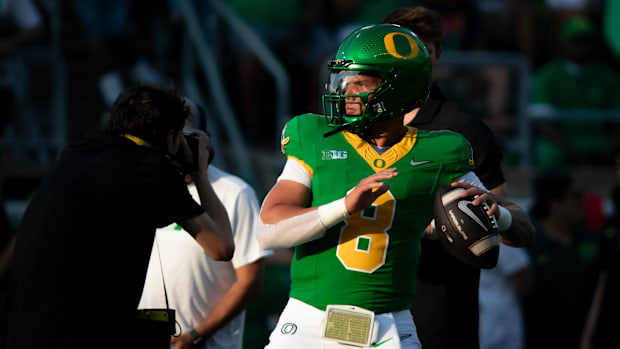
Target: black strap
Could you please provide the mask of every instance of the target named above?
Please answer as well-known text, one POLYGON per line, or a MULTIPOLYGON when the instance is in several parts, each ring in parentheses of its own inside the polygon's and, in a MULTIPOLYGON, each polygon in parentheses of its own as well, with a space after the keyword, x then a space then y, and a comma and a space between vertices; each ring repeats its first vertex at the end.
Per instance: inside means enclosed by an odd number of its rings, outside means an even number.
POLYGON ((169 305, 165 283, 164 276, 163 268, 159 246, 158 242, 157 235, 155 235, 155 240, 158 256, 162 278, 162 282, 164 290, 165 301, 166 305, 166 309, 169 310, 169 305))

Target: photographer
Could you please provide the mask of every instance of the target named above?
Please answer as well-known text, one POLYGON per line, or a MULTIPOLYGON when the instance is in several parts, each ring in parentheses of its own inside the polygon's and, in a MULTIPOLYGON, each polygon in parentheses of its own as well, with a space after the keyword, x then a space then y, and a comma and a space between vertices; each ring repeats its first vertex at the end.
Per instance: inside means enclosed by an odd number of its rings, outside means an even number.
POLYGON ((190 113, 182 96, 172 88, 142 85, 120 94, 114 105, 104 131, 90 134, 64 151, 55 167, 43 181, 25 213, 18 233, 9 284, 8 315, 6 321, 6 348, 33 348, 46 347, 69 348, 97 348, 142 347, 145 337, 134 331, 135 311, 141 294, 156 229, 176 222, 192 235, 210 257, 217 260, 230 260, 235 247, 227 214, 214 192, 207 174, 209 152, 206 147, 207 136, 203 133, 193 133, 198 139, 198 164, 192 164, 193 155, 182 133, 182 129, 190 113), (192 178, 197 187, 202 207, 193 200, 183 179, 188 164, 193 165, 192 178))

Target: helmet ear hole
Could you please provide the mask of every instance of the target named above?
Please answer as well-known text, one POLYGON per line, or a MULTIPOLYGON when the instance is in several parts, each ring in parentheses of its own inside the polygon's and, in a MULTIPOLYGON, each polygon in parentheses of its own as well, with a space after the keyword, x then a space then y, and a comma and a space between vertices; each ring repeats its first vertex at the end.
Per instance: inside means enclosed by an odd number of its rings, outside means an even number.
POLYGON ((398 66, 391 68, 388 72, 388 78, 390 79, 394 79, 398 77, 398 73, 400 72, 401 68, 400 66, 398 66))

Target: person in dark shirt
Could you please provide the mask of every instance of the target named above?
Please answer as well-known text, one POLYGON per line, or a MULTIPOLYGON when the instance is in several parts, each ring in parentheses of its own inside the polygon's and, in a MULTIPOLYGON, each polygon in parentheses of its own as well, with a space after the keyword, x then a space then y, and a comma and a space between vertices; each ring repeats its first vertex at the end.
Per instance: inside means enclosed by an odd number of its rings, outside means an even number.
POLYGON ((209 152, 206 147, 207 134, 197 132, 192 135, 199 138, 198 159, 196 163, 181 131, 190 114, 183 97, 173 88, 142 85, 126 91, 117 98, 104 131, 93 132, 63 152, 54 168, 42 182, 24 215, 17 236, 13 262, 9 272, 8 309, 6 324, 6 348, 100 348, 143 347, 134 328, 136 309, 141 295, 156 228, 176 222, 194 237, 210 257, 219 260, 229 260, 233 255, 234 245, 226 211, 214 193, 207 174, 209 152), (183 179, 183 168, 178 163, 191 163, 190 174, 198 189, 202 206, 193 200, 183 179))
MULTIPOLYGON (((534 288, 532 294, 524 300, 528 348, 580 348, 580 339, 586 323, 587 313, 593 297, 596 281, 600 268, 600 235, 589 231, 585 224, 585 211, 583 193, 569 174, 556 172, 543 172, 536 177, 534 183, 534 196, 530 215, 539 233, 535 244, 529 248, 534 271, 534 288)), ((607 348, 614 347, 607 343, 607 348)))
MULTIPOLYGON (((618 347, 620 343, 620 338, 616 335, 618 319, 620 319, 620 301, 617 296, 620 292, 620 183, 620 172, 617 172, 617 183, 612 192, 612 199, 614 210, 613 214, 607 219, 603 233, 600 238, 601 269, 597 278, 597 282, 581 341, 581 348, 601 348, 618 347)), ((616 169, 620 171, 620 155, 616 155, 616 169)))
MULTIPOLYGON (((412 301, 412 309, 422 346, 429 348, 478 348, 478 293, 480 270, 469 266, 457 260, 437 241, 428 237, 422 239, 422 251, 419 263, 416 284, 416 294, 412 301)), ((474 171, 488 190, 496 194, 506 197, 506 184, 500 165, 503 157, 498 144, 491 130, 480 121, 469 116, 456 104, 446 99, 436 83, 432 84, 428 100, 423 108, 414 110, 405 115, 405 124, 424 130, 451 130, 462 134, 472 145, 475 164, 474 171)), ((442 52, 443 29, 440 14, 423 6, 399 8, 382 19, 382 23, 391 23, 403 26, 412 30, 421 38, 429 52, 434 68, 442 52)), ((515 247, 531 245, 533 235, 525 235, 499 236, 502 242, 515 247)))

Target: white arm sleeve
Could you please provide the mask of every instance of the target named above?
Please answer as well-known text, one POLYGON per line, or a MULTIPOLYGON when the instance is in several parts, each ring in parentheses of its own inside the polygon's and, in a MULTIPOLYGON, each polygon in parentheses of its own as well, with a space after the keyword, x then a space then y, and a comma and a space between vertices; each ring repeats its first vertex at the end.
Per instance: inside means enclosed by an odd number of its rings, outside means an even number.
POLYGON ((259 217, 257 238, 262 249, 286 248, 293 247, 310 241, 318 239, 324 236, 326 231, 326 227, 321 221, 318 210, 312 210, 312 211, 282 220, 274 224, 265 224, 259 217))
POLYGON ((467 183, 480 188, 486 191, 488 191, 488 190, 473 171, 469 171, 459 178, 458 182, 462 182, 467 183))
POLYGON ((312 185, 312 177, 310 173, 297 161, 289 157, 286 162, 281 174, 278 178, 277 181, 284 179, 294 181, 302 184, 311 189, 312 185))

